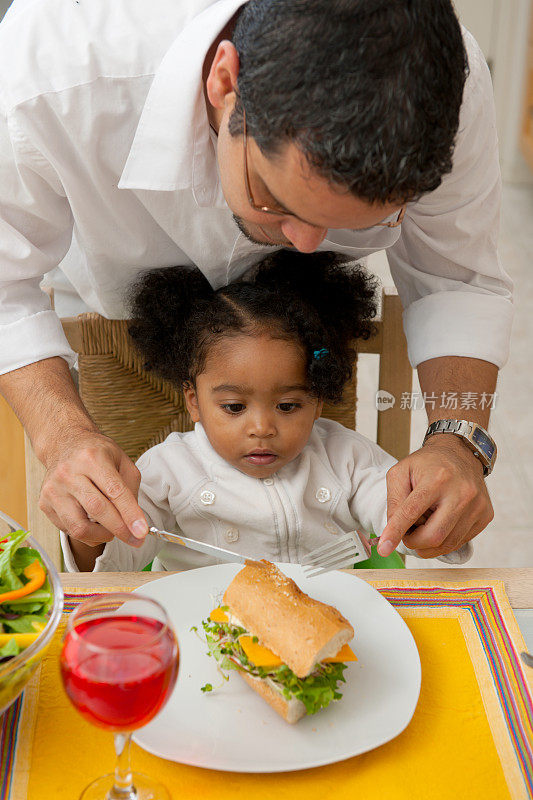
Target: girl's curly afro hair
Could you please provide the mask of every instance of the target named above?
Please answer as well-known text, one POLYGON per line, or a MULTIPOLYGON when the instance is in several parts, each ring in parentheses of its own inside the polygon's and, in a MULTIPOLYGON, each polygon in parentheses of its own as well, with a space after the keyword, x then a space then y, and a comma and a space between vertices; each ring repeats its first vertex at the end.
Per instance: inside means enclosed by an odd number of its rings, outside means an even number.
POLYGON ((355 355, 354 343, 358 338, 367 339, 373 332, 372 320, 376 314, 376 279, 368 275, 360 265, 350 263, 346 256, 331 252, 304 254, 288 250, 279 250, 267 256, 244 278, 214 291, 199 269, 187 267, 161 268, 144 273, 132 288, 129 300, 132 322, 129 332, 137 348, 146 360, 146 368, 179 385, 190 382, 204 369, 210 349, 225 336, 256 335, 266 332, 298 342, 306 360, 309 391, 316 397, 331 402, 340 401, 345 383, 350 379, 355 355))

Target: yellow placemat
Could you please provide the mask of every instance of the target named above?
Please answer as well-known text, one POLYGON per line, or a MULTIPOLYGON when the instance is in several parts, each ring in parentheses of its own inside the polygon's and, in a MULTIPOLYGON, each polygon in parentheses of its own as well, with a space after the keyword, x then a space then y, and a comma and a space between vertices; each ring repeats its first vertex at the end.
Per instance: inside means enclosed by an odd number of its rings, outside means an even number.
MULTIPOLYGON (((167 785, 173 798, 193 797, 239 800, 253 796, 254 800, 272 798, 318 800, 360 797, 366 800, 449 800, 453 798, 512 800, 531 797, 524 769, 508 726, 490 666, 491 646, 484 647, 482 625, 477 624, 468 603, 477 591, 477 607, 494 600, 500 617, 494 621, 494 648, 501 620, 512 624, 502 585, 472 589, 465 584, 440 590, 446 595, 436 598, 434 585, 426 587, 396 581, 394 585, 378 587, 397 607, 415 638, 422 665, 422 686, 418 705, 409 727, 394 740, 370 752, 336 764, 305 771, 261 775, 217 772, 164 761, 132 745, 132 768, 152 775, 167 785)), ((86 723, 68 702, 60 681, 58 662, 60 639, 57 635, 42 665, 39 684, 33 683, 23 707, 11 800, 44 800, 76 798, 91 779, 114 768, 113 736, 86 723)))

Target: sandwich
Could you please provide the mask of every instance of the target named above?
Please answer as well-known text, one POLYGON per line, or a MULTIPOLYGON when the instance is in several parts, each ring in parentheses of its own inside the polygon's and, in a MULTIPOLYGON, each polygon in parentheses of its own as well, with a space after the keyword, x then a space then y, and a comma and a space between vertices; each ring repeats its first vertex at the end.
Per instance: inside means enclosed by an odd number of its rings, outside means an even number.
MULTIPOLYGON (((358 660, 348 644, 355 634, 353 628, 337 609, 310 597, 272 563, 264 560, 247 563, 224 592, 223 605, 213 610, 208 619, 202 623, 209 650, 226 679, 225 670, 236 670, 245 681, 289 723, 294 723, 306 715, 313 714, 342 697, 336 687, 345 680, 346 662, 358 660)), ((211 692, 212 686, 208 683, 202 690, 211 692)))

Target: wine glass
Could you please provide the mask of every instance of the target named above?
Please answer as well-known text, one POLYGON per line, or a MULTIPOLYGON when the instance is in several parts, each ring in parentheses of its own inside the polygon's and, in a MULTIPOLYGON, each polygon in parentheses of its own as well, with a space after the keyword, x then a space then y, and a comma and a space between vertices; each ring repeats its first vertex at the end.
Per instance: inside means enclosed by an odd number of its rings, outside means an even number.
POLYGON ((105 775, 92 782, 80 796, 80 800, 171 800, 168 790, 145 775, 131 772, 129 751, 132 732, 149 722, 160 710, 169 698, 177 678, 179 663, 178 644, 164 608, 157 602, 141 595, 117 592, 96 597, 81 604, 69 617, 60 660, 61 674, 66 693, 75 707, 89 722, 114 733, 117 760, 114 774, 105 775))

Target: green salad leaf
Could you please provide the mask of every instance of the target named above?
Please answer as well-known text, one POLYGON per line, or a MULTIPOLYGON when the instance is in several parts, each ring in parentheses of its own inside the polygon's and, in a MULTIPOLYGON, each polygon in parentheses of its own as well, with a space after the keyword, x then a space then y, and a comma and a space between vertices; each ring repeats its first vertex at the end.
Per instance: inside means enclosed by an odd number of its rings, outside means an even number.
POLYGON ((21 649, 13 637, 4 645, 0 649, 0 658, 12 657, 18 655, 21 649))
POLYGON ((0 552, 0 593, 20 588, 22 587, 24 582, 18 575, 23 572, 13 567, 13 556, 19 545, 27 536, 27 532, 21 530, 13 532, 7 537, 7 541, 1 543, 2 550, 0 552))
POLYGON ((18 547, 13 554, 11 564, 13 569, 17 575, 19 574, 27 567, 36 560, 38 560, 44 568, 44 563, 39 552, 36 549, 28 547, 18 547))
POLYGON ((312 674, 303 679, 298 677, 286 666, 279 667, 276 679, 283 687, 283 694, 286 699, 296 698, 305 704, 307 714, 313 714, 326 707, 333 701, 341 698, 342 694, 336 690, 339 682, 346 682, 343 673, 347 665, 342 663, 320 663, 315 669, 312 674))
POLYGON ((5 632, 22 633, 34 633, 40 630, 42 625, 47 623, 48 617, 44 614, 31 614, 18 616, 16 619, 3 618, 0 613, 0 620, 5 632))

